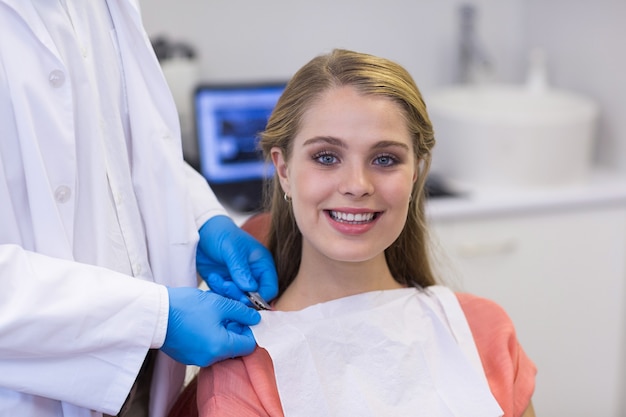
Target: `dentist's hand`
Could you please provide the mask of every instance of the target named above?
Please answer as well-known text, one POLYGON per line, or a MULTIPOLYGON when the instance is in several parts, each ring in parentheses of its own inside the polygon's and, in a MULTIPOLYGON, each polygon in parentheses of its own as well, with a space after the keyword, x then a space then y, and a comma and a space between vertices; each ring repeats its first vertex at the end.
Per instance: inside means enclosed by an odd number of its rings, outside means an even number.
POLYGON ((168 288, 169 302, 169 314, 166 337, 161 350, 174 359, 184 364, 205 367, 223 359, 250 354, 254 350, 256 343, 249 326, 256 324, 260 321, 260 314, 255 310, 239 302, 221 296, 212 292, 189 287, 180 287, 176 288, 168 288))
POLYGON ((278 288, 276 270, 271 254, 261 243, 237 226, 229 217, 221 215, 209 219, 200 229, 200 238, 197 251, 196 266, 199 273, 213 291, 233 299, 250 305, 244 293, 257 291, 267 302, 277 296, 278 288))

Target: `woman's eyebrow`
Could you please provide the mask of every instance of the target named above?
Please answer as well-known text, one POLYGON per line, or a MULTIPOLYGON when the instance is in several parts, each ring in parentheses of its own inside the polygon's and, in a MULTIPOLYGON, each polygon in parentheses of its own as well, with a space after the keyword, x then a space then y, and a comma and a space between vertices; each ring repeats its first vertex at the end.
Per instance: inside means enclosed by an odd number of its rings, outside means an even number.
POLYGON ((410 148, 406 143, 397 141, 389 140, 384 140, 379 142, 378 142, 372 146, 372 149, 378 149, 392 147, 398 147, 402 148, 407 151, 411 150, 410 149, 410 148))
POLYGON ((341 139, 330 136, 317 136, 306 140, 303 144, 303 146, 307 146, 312 145, 319 143, 324 143, 335 146, 343 148, 347 148, 347 146, 341 139))

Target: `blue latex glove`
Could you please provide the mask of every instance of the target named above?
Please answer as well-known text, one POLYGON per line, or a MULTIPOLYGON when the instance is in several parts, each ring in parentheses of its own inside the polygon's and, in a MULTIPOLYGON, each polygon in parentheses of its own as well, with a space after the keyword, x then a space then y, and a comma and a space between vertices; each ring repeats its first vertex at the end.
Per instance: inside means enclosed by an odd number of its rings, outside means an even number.
POLYGON ((224 297, 212 292, 189 287, 179 287, 177 288, 168 288, 169 302, 169 314, 166 337, 161 350, 174 359, 184 364, 204 367, 224 359, 249 354, 254 350, 256 343, 252 333, 248 326, 256 324, 260 321, 260 314, 255 310, 239 302, 224 297))
POLYGON ((199 273, 213 291, 225 296, 251 305, 244 293, 257 291, 265 300, 269 301, 277 295, 278 289, 276 269, 270 252, 257 240, 239 227, 227 216, 219 215, 208 220, 199 230, 200 238, 197 251, 196 266, 199 273))

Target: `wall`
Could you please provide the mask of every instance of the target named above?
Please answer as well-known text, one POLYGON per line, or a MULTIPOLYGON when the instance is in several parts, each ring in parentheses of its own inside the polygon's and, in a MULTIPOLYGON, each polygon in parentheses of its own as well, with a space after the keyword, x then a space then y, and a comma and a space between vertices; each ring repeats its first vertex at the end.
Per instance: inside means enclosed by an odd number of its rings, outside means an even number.
MULTIPOLYGON (((380 55, 396 60, 409 69, 425 94, 433 88, 453 81, 456 38, 457 8, 460 1, 449 0, 319 0, 314 2, 297 0, 236 1, 208 0, 142 0, 144 21, 149 34, 153 36, 161 34, 180 40, 189 41, 199 49, 202 79, 220 81, 270 79, 287 79, 302 65, 314 56, 336 47, 348 48, 380 55)), ((521 0, 485 0, 472 2, 479 6, 480 33, 502 79, 512 79, 518 66, 521 26, 521 0)))
POLYGON ((527 47, 542 46, 548 54, 551 83, 558 87, 578 91, 591 97, 600 104, 601 116, 599 121, 597 159, 599 164, 618 169, 626 175, 626 118, 622 116, 626 105, 626 49, 623 44, 626 37, 626 1, 619 0, 525 0, 526 6, 524 41, 527 47))

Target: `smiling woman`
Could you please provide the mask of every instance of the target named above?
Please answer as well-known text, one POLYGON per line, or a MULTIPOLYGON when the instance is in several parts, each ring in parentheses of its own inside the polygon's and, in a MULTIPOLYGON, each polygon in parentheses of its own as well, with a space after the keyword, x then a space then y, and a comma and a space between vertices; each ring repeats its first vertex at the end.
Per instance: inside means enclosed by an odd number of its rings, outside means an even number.
POLYGON ((383 58, 342 50, 314 58, 292 77, 277 105, 261 138, 261 147, 276 169, 270 197, 268 244, 276 262, 281 289, 271 311, 262 311, 262 323, 252 328, 259 347, 247 357, 224 361, 200 371, 197 392, 199 415, 294 416, 389 415, 448 416, 534 416, 531 401, 536 369, 517 341, 513 325, 504 311, 493 302, 467 294, 457 294, 438 284, 430 268, 424 214, 424 186, 434 142, 433 131, 421 95, 410 75, 401 66, 383 58))
POLYGON ((406 220, 412 188, 416 178, 418 162, 412 151, 412 139, 404 120, 402 108, 391 99, 374 96, 364 96, 351 86, 340 86, 324 91, 308 109, 301 121, 301 128, 290 143, 289 155, 279 146, 273 145, 270 150, 282 191, 291 197, 291 211, 302 237, 300 270, 277 303, 277 308, 300 309, 312 304, 360 292, 396 288, 403 284, 394 279, 386 263, 384 252, 400 235, 406 220), (339 273, 347 262, 352 269, 356 263, 369 272, 368 277, 351 273, 339 278, 339 273), (308 271, 315 271, 318 279, 307 279, 308 271), (294 303, 297 294, 306 294, 306 299, 294 303), (337 288, 336 282, 342 282, 341 288, 337 288))
MULTIPOLYGON (((388 209, 377 230, 382 230, 386 224, 396 221, 404 223, 395 243, 384 251, 391 274, 402 286, 415 282, 424 287, 435 283, 428 261, 424 215, 424 188, 434 142, 433 132, 422 96, 409 73, 396 63, 369 55, 337 50, 331 55, 317 57, 300 69, 290 81, 273 112, 261 141, 264 153, 276 163, 279 157, 290 169, 294 180, 300 178, 294 168, 296 160, 316 165, 307 176, 320 171, 302 190, 309 188, 317 189, 334 179, 336 188, 347 196, 359 193, 372 196, 352 196, 352 201, 335 199, 326 204, 341 204, 324 208, 376 209, 383 194, 393 192, 405 200, 398 219, 391 219, 399 208, 388 209), (409 200, 413 209, 408 210, 409 200)), ((270 201, 272 224, 277 232, 272 234, 269 245, 276 255, 280 292, 285 291, 298 272, 303 248, 301 226, 294 215, 300 202, 292 202, 294 210, 281 198, 284 192, 290 196, 292 189, 282 189, 290 183, 285 176, 277 174, 270 201)))

